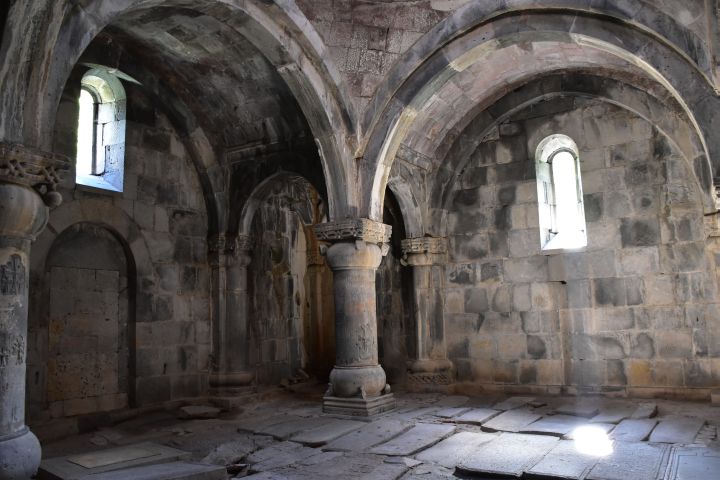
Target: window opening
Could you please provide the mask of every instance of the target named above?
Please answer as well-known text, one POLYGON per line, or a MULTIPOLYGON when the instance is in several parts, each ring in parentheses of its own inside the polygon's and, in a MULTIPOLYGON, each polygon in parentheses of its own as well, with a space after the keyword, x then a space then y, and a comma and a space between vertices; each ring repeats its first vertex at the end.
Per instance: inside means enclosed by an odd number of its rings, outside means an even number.
POLYGON ((552 135, 543 140, 538 147, 536 154, 536 164, 541 244, 542 250, 582 248, 587 245, 587 240, 580 166, 577 146, 571 138, 564 135, 552 135))
POLYGON ((123 187, 126 117, 126 98, 124 89, 119 79, 109 71, 94 67, 82 77, 79 99, 79 108, 77 138, 76 183, 112 191, 123 192, 123 187))

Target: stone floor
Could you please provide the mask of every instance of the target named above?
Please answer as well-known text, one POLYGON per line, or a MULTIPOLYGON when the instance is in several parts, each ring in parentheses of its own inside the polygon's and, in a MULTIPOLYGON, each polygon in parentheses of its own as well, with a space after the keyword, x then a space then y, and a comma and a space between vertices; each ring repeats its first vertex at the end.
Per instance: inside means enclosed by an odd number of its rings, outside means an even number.
POLYGON ((44 458, 91 452, 118 446, 152 442, 190 452, 190 461, 226 466, 229 478, 268 480, 295 479, 386 479, 425 480, 455 478, 553 478, 603 480, 720 480, 720 444, 717 433, 720 422, 720 408, 701 403, 562 397, 447 396, 436 394, 399 394, 397 409, 370 422, 323 415, 317 396, 283 396, 270 401, 246 406, 242 412, 225 412, 211 419, 181 419, 177 412, 162 412, 144 415, 111 427, 44 445, 44 458))

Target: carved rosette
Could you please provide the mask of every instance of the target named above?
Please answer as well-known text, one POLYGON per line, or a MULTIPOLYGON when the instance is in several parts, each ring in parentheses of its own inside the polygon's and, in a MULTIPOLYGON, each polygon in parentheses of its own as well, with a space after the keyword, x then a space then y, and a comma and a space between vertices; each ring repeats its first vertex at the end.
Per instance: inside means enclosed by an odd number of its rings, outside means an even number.
POLYGON ((67 157, 16 144, 0 142, 0 182, 11 183, 21 185, 35 189, 43 198, 46 204, 51 207, 58 206, 62 201, 62 197, 56 192, 58 184, 62 181, 62 174, 70 168, 70 162, 67 157))
POLYGON ((318 240, 328 242, 353 241, 359 240, 369 243, 380 244, 384 244, 388 243, 391 235, 392 226, 364 218, 356 218, 354 219, 348 219, 336 222, 325 223, 314 226, 314 230, 318 240))
POLYGON ((407 265, 424 265, 441 264, 446 262, 448 250, 447 245, 447 239, 444 237, 415 237, 401 240, 401 246, 403 257, 403 263, 407 265))

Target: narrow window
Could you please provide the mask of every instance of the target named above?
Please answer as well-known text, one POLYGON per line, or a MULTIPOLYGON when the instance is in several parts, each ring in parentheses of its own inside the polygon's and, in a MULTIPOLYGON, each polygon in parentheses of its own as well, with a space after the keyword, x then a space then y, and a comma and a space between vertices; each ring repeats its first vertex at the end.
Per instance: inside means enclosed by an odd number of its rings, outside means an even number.
POLYGON ((579 158, 577 146, 572 139, 564 135, 551 135, 540 143, 536 152, 536 165, 541 245, 543 250, 582 248, 587 245, 586 229, 579 158))
POLYGON ((117 77, 105 70, 94 68, 86 73, 82 79, 79 100, 76 170, 76 183, 97 188, 119 192, 123 191, 126 116, 126 98, 124 88, 117 77))

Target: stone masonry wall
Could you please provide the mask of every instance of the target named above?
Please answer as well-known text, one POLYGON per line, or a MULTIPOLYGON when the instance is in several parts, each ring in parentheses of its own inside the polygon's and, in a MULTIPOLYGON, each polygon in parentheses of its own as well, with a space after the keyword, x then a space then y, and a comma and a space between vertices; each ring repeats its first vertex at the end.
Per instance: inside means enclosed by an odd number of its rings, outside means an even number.
MULTIPOLYGON (((129 302, 136 307, 129 314, 130 321, 134 321, 134 337, 128 341, 134 349, 128 362, 134 364, 133 390, 137 406, 182 398, 195 397, 207 390, 210 348, 209 273, 207 259, 207 222, 202 192, 195 170, 179 136, 159 107, 146 99, 140 89, 126 84, 128 100, 128 119, 126 135, 124 192, 118 193, 96 190, 74 185, 74 171, 69 174, 63 192, 64 204, 51 213, 49 225, 33 246, 31 281, 32 304, 39 305, 43 302, 45 258, 36 252, 46 252, 59 233, 53 225, 68 225, 88 221, 102 224, 118 238, 132 257, 137 252, 144 252, 148 258, 128 258, 128 264, 137 264, 136 294, 129 302), (129 238, 124 238, 120 226, 125 229, 129 238)), ((77 99, 69 87, 59 107, 55 138, 56 150, 73 158, 76 135, 77 99)), ((47 362, 47 312, 33 307, 30 314, 29 362, 41 369, 47 362)), ((99 407, 91 401, 70 412, 52 414, 69 415, 97 411, 99 407)), ((28 398, 45 398, 46 383, 30 386, 28 398)), ((37 419, 47 414, 40 404, 30 412, 37 419)), ((31 366, 28 372, 28 382, 37 377, 31 366)))
POLYGON ((715 258, 707 247, 702 208, 687 165, 652 125, 626 111, 595 101, 565 99, 528 109, 503 126, 478 147, 457 182, 448 217, 451 262, 446 271, 446 319, 448 355, 457 367, 458 382, 502 390, 595 391, 637 394, 674 393, 690 396, 707 388, 720 386, 720 335, 715 258), (534 158, 535 148, 542 139, 555 132, 569 135, 579 145, 589 246, 579 251, 544 254, 540 249, 534 158))

